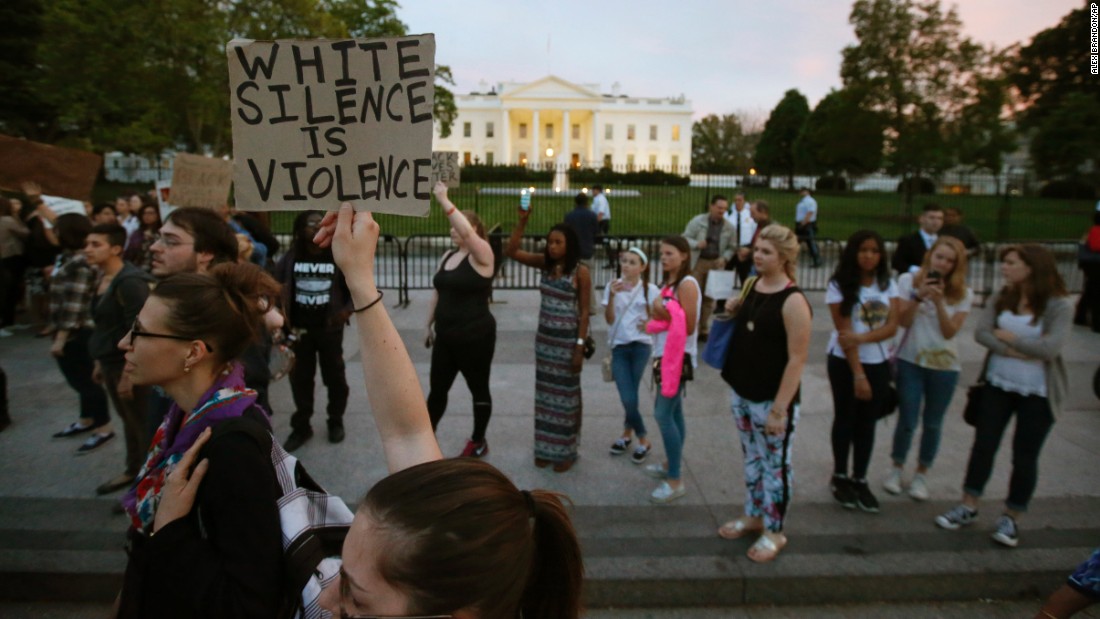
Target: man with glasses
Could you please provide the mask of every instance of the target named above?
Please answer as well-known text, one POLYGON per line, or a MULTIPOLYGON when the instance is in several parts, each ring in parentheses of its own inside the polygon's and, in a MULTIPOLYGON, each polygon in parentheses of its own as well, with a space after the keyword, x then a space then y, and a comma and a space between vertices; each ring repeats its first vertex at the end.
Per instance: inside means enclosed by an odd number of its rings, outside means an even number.
MULTIPOLYGON (((217 264, 237 262, 238 248, 236 237, 232 230, 213 210, 194 207, 183 207, 170 212, 160 230, 159 238, 151 245, 152 261, 152 274, 159 279, 182 273, 204 273, 217 264)), ((148 445, 171 405, 172 401, 158 388, 153 388, 150 395, 144 445, 148 445)), ((265 354, 261 370, 259 362, 250 362, 244 359, 246 384, 260 393, 259 403, 270 412, 266 387, 270 380, 265 354)), ((258 346, 253 346, 246 352, 245 357, 262 355, 264 350, 254 351, 258 346)))

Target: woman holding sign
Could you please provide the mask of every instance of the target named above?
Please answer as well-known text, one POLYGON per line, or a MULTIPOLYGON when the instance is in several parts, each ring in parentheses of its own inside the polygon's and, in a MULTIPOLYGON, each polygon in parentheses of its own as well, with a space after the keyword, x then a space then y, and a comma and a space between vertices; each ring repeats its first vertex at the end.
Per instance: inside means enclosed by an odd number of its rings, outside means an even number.
POLYGON ((433 280, 434 292, 429 308, 425 344, 432 348, 430 387, 427 404, 433 428, 437 427, 446 409, 449 390, 459 372, 464 376, 473 400, 474 428, 461 457, 483 457, 489 450, 485 434, 492 410, 492 401, 489 385, 490 369, 495 350, 496 323, 488 304, 495 264, 495 259, 480 218, 473 211, 460 211, 448 198, 446 185, 441 181, 434 186, 434 193, 451 226, 450 236, 457 248, 443 255, 433 280))
POLYGON ((538 254, 521 250, 520 244, 530 213, 529 208, 521 208, 518 225, 513 229, 505 254, 521 263, 539 269, 542 273, 540 284, 541 304, 536 342, 535 465, 542 468, 552 464, 555 472, 567 472, 576 462, 581 422, 582 406, 580 375, 584 359, 585 340, 589 327, 589 273, 587 267, 579 263, 580 255, 578 236, 571 226, 561 223, 553 226, 547 235, 544 253, 538 254))

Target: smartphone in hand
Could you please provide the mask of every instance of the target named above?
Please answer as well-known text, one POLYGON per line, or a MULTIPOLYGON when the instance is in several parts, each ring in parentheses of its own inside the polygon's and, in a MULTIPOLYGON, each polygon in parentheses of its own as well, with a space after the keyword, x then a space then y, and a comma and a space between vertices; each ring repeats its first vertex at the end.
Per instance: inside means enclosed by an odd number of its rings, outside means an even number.
POLYGON ((532 191, 528 189, 522 189, 520 199, 520 206, 521 210, 526 211, 530 211, 531 197, 532 191))

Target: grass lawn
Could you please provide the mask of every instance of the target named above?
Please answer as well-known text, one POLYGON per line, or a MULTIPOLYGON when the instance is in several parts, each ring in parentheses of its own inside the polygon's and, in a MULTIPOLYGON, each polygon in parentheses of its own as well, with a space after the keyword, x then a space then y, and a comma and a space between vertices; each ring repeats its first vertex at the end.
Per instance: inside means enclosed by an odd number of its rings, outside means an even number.
MULTIPOLYGON (((1095 203, 1085 200, 1067 200, 1017 196, 1010 197, 966 195, 914 196, 911 212, 900 194, 889 192, 861 192, 857 193, 820 193, 815 196, 820 206, 819 227, 821 237, 843 239, 859 228, 873 228, 889 240, 916 229, 915 219, 924 203, 933 201, 945 206, 956 206, 964 212, 964 223, 972 228, 982 241, 1079 239, 1090 226, 1095 203), (999 218, 1003 216, 1004 235, 999 235, 999 218)), ((632 188, 639 194, 630 197, 614 186, 609 195, 612 212, 612 234, 664 235, 681 232, 691 217, 704 211, 708 196, 719 192, 731 198, 733 191, 727 188, 711 189, 696 187, 641 187, 632 188)), ((450 198, 460 209, 475 209, 489 228, 499 223, 506 232, 517 220, 518 196, 481 193, 480 187, 522 187, 519 183, 470 183, 450 191, 450 198)), ((528 231, 540 235, 572 209, 574 190, 555 194, 548 186, 536 185, 528 231)), ((415 234, 447 234, 447 222, 433 199, 431 214, 426 219, 379 214, 378 218, 384 233, 400 236, 415 234)), ((769 189, 753 188, 747 191, 748 200, 763 199, 770 203, 773 219, 788 226, 793 223, 798 193, 769 189)), ((290 233, 295 212, 273 212, 272 225, 276 233, 290 233)), ((96 200, 110 200, 127 187, 112 183, 96 187, 96 200)))

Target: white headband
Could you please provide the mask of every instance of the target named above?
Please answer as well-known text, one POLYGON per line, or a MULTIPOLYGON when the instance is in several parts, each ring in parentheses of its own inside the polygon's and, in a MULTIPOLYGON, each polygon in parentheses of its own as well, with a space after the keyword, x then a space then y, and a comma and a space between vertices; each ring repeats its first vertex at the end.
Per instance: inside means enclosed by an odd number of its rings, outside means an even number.
POLYGON ((648 259, 646 255, 640 248, 636 247, 630 247, 627 251, 636 255, 642 260, 644 266, 648 266, 648 259))

